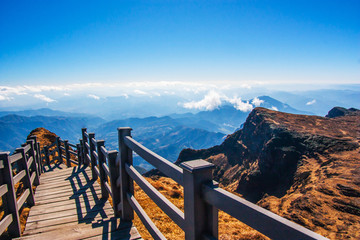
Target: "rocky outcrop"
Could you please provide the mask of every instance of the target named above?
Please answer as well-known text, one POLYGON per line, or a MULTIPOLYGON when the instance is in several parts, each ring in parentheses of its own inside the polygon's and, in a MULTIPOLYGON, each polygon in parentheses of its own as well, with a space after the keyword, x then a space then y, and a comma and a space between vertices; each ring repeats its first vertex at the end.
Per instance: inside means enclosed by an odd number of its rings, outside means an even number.
POLYGON ((231 190, 239 193, 244 197, 272 211, 333 239, 351 238, 355 239, 359 238, 360 226, 360 204, 359 200, 360 188, 360 147, 359 143, 360 129, 360 116, 354 110, 349 114, 332 118, 313 116, 289 114, 261 108, 256 108, 250 113, 242 129, 228 136, 222 144, 208 149, 200 150, 185 149, 180 153, 177 163, 188 160, 201 158, 215 164, 214 178, 231 190))
POLYGON ((345 109, 347 108, 338 107, 334 107, 334 108, 330 110, 326 116, 326 117, 331 118, 343 116, 350 115, 360 115, 360 110, 353 108, 345 109))

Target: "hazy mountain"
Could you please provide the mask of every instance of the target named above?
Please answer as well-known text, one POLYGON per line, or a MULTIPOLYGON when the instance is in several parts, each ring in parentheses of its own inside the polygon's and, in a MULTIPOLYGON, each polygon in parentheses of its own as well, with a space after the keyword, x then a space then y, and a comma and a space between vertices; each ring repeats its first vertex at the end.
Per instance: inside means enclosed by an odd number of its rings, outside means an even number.
POLYGON ((29 133, 32 130, 39 127, 43 127, 59 135, 63 139, 68 139, 75 144, 81 136, 81 127, 94 127, 103 122, 102 118, 97 118, 93 117, 89 118, 83 117, 56 117, 38 116, 28 117, 13 114, 0 117, 0 149, 3 151, 11 151, 13 150, 25 141, 26 137, 29 133))
MULTIPOLYGON (((205 130, 186 126, 180 121, 178 121, 169 117, 149 117, 147 118, 133 118, 108 122, 95 129, 96 137, 98 139, 104 139, 106 142, 106 146, 110 149, 118 149, 118 137, 117 128, 122 127, 129 126, 133 128, 132 135, 136 140, 151 150, 165 158, 171 161, 175 161, 182 149, 190 147, 197 149, 206 148, 221 143, 225 135, 221 133, 210 132, 205 130)), ((148 169, 152 167, 141 159, 135 156, 135 164, 139 165, 148 169)))
POLYGON ((285 102, 296 108, 305 111, 311 112, 317 115, 324 116, 326 115, 328 110, 335 106, 341 106, 347 108, 355 107, 356 108, 360 108, 360 92, 359 87, 353 86, 353 89, 327 89, 308 91, 286 92, 274 92, 271 94, 281 101, 285 102))
POLYGON ((29 117, 36 116, 51 116, 70 117, 79 117, 94 118, 94 120, 99 122, 102 120, 100 119, 96 115, 92 115, 81 113, 67 112, 49 109, 50 108, 42 108, 38 109, 34 109, 17 111, 0 111, 0 117, 7 115, 11 115, 11 114, 29 117))
MULTIPOLYGON (((237 109, 233 106, 229 104, 225 104, 216 109, 209 111, 201 111, 195 114, 190 113, 182 114, 174 114, 170 116, 184 123, 199 123, 198 127, 209 131, 218 132, 229 134, 233 132, 237 129, 241 128, 242 122, 243 124, 251 111, 241 111, 237 109)), ((259 102, 259 106, 271 109, 290 113, 301 114, 312 114, 309 112, 301 111, 294 108, 287 104, 281 102, 275 99, 268 96, 261 96, 257 98, 259 102)), ((255 99, 250 99, 249 101, 250 103, 255 99)))

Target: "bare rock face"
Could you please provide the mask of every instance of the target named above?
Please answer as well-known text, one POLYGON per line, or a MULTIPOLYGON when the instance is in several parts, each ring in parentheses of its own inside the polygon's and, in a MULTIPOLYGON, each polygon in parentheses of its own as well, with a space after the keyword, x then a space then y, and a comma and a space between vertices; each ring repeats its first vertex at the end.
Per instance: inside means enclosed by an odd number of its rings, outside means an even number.
POLYGON ((334 107, 334 108, 330 110, 326 116, 326 117, 331 118, 343 116, 350 115, 358 115, 360 114, 360 110, 353 108, 345 109, 347 108, 338 107, 334 107))
POLYGON ((333 117, 323 117, 291 114, 274 111, 262 108, 256 108, 249 115, 242 129, 228 136, 222 144, 208 149, 200 150, 185 149, 180 154, 177 163, 184 161, 201 158, 215 164, 214 178, 246 198, 278 214, 332 239, 341 239, 345 238, 360 239, 360 147, 359 143, 360 133, 360 114, 356 111, 350 111, 341 116, 333 117))

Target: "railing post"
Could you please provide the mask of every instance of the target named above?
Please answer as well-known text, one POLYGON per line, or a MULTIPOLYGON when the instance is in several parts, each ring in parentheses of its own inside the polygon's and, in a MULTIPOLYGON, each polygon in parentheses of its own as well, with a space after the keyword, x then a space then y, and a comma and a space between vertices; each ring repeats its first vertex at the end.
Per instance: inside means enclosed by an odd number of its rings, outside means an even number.
POLYGON ((101 193, 103 199, 108 199, 109 195, 104 183, 108 181, 107 176, 103 167, 103 163, 105 163, 105 157, 102 151, 101 152, 101 147, 104 146, 105 141, 103 140, 98 140, 97 143, 97 148, 99 168, 100 177, 101 193))
POLYGON ((40 172, 42 173, 44 172, 42 164, 42 161, 40 148, 40 144, 41 143, 37 142, 37 152, 39 164, 40 172))
POLYGON ((78 164, 78 168, 80 168, 82 164, 82 158, 81 154, 82 156, 81 142, 80 144, 76 144, 77 150, 78 164))
POLYGON ((67 167, 71 167, 70 157, 69 146, 68 140, 65 140, 64 143, 65 147, 65 151, 66 161, 67 167))
POLYGON ((46 163, 50 169, 50 165, 49 152, 48 146, 44 146, 44 152, 46 163))
POLYGON ((218 238, 218 210, 214 207, 206 203, 202 198, 201 191, 202 193, 202 185, 205 184, 212 183, 212 172, 214 165, 203 160, 194 160, 192 161, 183 162, 180 166, 185 170, 183 171, 184 177, 184 196, 185 232, 185 239, 188 240, 202 239, 205 234, 218 238))
POLYGON ((82 128, 82 141, 83 159, 84 165, 89 166, 89 163, 87 158, 86 155, 88 152, 87 147, 86 149, 85 143, 88 142, 87 136, 84 134, 87 132, 87 128, 82 128))
POLYGON ((115 217, 121 217, 121 207, 120 203, 121 201, 120 190, 120 186, 116 183, 119 178, 120 174, 119 175, 120 171, 119 165, 116 160, 117 160, 118 152, 116 151, 109 151, 108 154, 108 161, 110 173, 110 178, 111 188, 113 196, 112 195, 114 214, 115 212, 115 217))
POLYGON ((34 159, 38 175, 39 176, 40 176, 42 172, 41 168, 42 169, 40 161, 41 157, 39 154, 40 150, 39 149, 39 145, 37 141, 37 137, 34 135, 33 135, 29 137, 29 139, 34 141, 33 145, 34 149, 34 159))
POLYGON ((61 146, 61 142, 60 137, 56 137, 56 145, 58 154, 58 158, 59 164, 63 163, 62 152, 61 146))
MULTIPOLYGON (((34 145, 34 141, 35 140, 31 139, 26 141, 27 144, 30 144, 31 147, 29 151, 30 152, 30 156, 33 157, 33 161, 31 165, 30 167, 29 165, 29 174, 30 172, 31 174, 31 167, 35 173, 34 185, 37 186, 40 184, 39 173, 39 171, 37 167, 36 160, 34 145)), ((30 173, 30 177, 31 177, 31 175, 30 173)))
POLYGON ((8 232, 11 237, 20 237, 21 233, 21 228, 20 224, 19 211, 17 204, 16 194, 13 181, 13 176, 11 163, 9 157, 9 152, 1 152, 0 154, 0 158, 3 162, 4 168, 0 170, 1 174, 0 175, 0 180, 1 180, 0 184, 7 184, 8 191, 3 197, 3 202, 6 216, 8 214, 12 214, 13 219, 11 224, 8 227, 8 232))
POLYGON ((95 171, 96 161, 95 157, 93 153, 95 150, 95 145, 92 140, 93 139, 95 139, 95 133, 90 133, 88 134, 89 136, 89 143, 90 149, 89 154, 91 162, 92 178, 93 179, 97 179, 98 176, 97 175, 95 171))
POLYGON ((120 201, 121 207, 121 216, 124 221, 132 221, 134 218, 134 213, 132 208, 130 204, 127 199, 127 193, 134 195, 134 188, 133 181, 127 173, 125 169, 125 164, 133 165, 133 161, 132 150, 125 144, 124 139, 126 137, 131 137, 131 127, 126 127, 124 128, 118 128, 118 136, 120 155, 120 189, 121 203, 120 201))
POLYGON ((16 152, 21 154, 23 158, 18 161, 19 165, 19 167, 23 170, 25 170, 26 174, 24 178, 22 180, 24 188, 24 189, 28 188, 30 192, 29 197, 28 195, 27 202, 29 206, 31 206, 35 205, 35 201, 34 194, 32 187, 30 176, 31 178, 31 175, 28 166, 27 162, 28 162, 24 148, 18 148, 17 147, 16 152))

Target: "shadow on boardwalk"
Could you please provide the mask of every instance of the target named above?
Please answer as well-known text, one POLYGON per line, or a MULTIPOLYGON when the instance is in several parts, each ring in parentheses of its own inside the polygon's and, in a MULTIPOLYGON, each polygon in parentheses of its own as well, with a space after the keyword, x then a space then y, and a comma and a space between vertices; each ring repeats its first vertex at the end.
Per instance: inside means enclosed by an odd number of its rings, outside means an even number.
POLYGON ((112 207, 106 199, 101 199, 101 191, 99 183, 95 180, 91 180, 91 170, 87 167, 76 167, 68 168, 62 164, 55 164, 50 167, 45 167, 45 172, 41 177, 41 184, 37 189, 35 194, 36 204, 31 209, 24 234, 20 239, 82 239, 86 238, 93 239, 140 239, 140 236, 132 223, 126 222, 121 222, 119 218, 115 218, 112 207))

